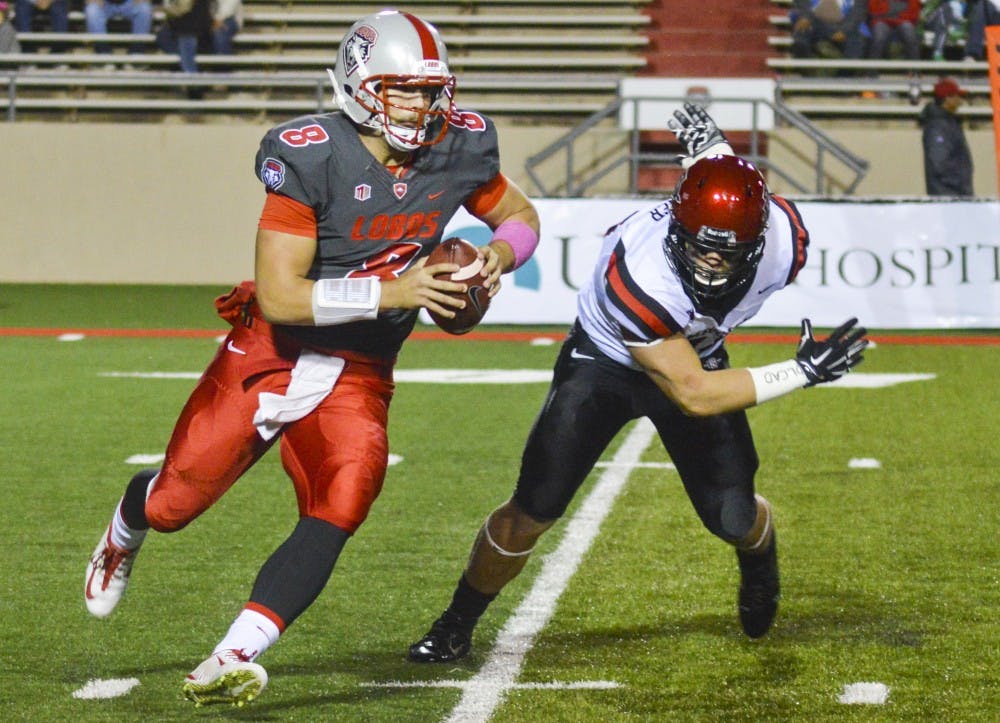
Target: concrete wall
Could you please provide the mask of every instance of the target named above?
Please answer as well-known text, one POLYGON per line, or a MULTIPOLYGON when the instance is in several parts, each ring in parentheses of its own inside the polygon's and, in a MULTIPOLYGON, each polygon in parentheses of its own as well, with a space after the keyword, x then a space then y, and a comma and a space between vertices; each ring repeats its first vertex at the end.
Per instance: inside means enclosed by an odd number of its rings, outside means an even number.
MULTIPOLYGON (((230 283, 252 276, 253 239, 264 192, 254 174, 253 161, 264 126, 108 124, 0 123, 0 145, 4 171, 0 176, 0 252, 0 282, 230 283)), ((857 153, 872 160, 872 169, 858 192, 867 195, 919 195, 924 191, 918 129, 895 132, 840 130, 831 133, 857 153)), ((524 159, 547 145, 564 132, 562 127, 501 126, 502 165, 510 177, 532 194, 535 188, 524 173, 524 159)), ((981 129, 969 133, 977 158, 976 190, 983 195, 997 197, 991 130, 981 129)), ((621 135, 612 129, 599 131, 579 147, 578 169, 621 143, 621 135)), ((623 188, 623 168, 596 190, 613 193, 623 188)), ((543 169, 548 183, 564 172, 564 161, 555 160, 543 169)), ((794 152, 775 141, 774 153, 794 152)))
MULTIPOLYGON (((925 194, 922 141, 920 128, 914 123, 911 128, 888 129, 838 126, 824 129, 833 139, 870 163, 869 169, 855 193, 862 196, 919 196, 925 194)), ((977 127, 966 129, 966 135, 974 160, 974 189, 978 197, 998 198, 997 169, 992 128, 980 122, 977 127)), ((795 168, 803 177, 812 178, 815 151, 800 133, 779 128, 771 134, 768 147, 769 156, 776 165, 795 168)), ((844 172, 844 167, 834 160, 827 160, 825 170, 843 185, 854 176, 844 172)), ((768 180, 773 190, 780 193, 793 193, 788 185, 773 177, 768 180)))
POLYGON ((0 226, 3 259, 0 281, 44 282, 227 283, 251 274, 254 233, 263 198, 263 187, 254 177, 253 162, 262 129, 247 126, 8 123, 0 125, 0 147, 8 169, 0 178, 0 198, 4 199, 4 221, 0 226))
MULTIPOLYGON (((0 123, 0 152, 5 170, 0 176, 0 252, 0 282, 228 283, 252 276, 253 241, 265 189, 255 176, 254 159, 265 126, 110 124, 0 123)), ((503 133, 501 163, 510 177, 530 193, 533 187, 523 172, 524 159, 565 132, 563 127, 506 129, 503 133)))

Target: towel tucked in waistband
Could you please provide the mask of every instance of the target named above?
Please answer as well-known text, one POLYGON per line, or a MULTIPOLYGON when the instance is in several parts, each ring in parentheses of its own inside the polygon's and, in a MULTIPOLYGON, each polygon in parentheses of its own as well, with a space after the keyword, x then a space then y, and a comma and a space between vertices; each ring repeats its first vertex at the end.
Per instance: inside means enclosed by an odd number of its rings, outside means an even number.
POLYGON ((260 393, 258 397, 258 408, 253 418, 253 422, 261 438, 267 441, 274 437, 284 424, 300 419, 315 409, 331 392, 345 365, 344 359, 327 355, 304 349, 300 353, 295 365, 291 371, 291 381, 284 395, 267 392, 260 393))

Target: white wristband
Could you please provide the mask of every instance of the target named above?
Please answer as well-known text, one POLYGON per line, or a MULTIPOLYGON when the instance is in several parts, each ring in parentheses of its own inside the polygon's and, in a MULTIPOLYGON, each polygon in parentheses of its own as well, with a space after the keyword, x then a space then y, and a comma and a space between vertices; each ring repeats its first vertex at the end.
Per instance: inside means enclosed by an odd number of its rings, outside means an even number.
POLYGON ((712 145, 693 156, 682 158, 682 168, 686 170, 703 158, 714 155, 735 155, 733 150, 728 142, 721 142, 712 145))
POLYGON ((756 396, 756 404, 761 404, 806 386, 808 379, 796 360, 792 359, 762 367, 748 369, 754 384, 756 396))
POLYGON ((361 278, 321 279, 315 282, 312 291, 312 306, 315 325, 319 326, 340 324, 363 320, 376 319, 381 293, 380 279, 376 277, 363 277, 361 278))

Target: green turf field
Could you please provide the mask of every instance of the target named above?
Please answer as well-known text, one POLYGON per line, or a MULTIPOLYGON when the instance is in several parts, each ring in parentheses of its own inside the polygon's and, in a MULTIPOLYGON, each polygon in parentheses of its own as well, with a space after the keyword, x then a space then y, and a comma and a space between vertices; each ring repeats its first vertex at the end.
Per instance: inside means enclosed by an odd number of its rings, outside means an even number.
MULTIPOLYGON (((426 667, 406 662, 405 651, 447 603, 479 523, 511 491, 525 437, 545 392, 545 383, 514 385, 398 384, 390 422, 391 453, 400 456, 368 521, 348 546, 323 595, 260 660, 272 677, 268 689, 249 709, 195 709, 179 695, 183 676, 209 654, 245 600, 258 567, 296 524, 294 495, 273 452, 202 518, 175 535, 150 534, 120 608, 107 621, 89 618, 83 603, 84 565, 136 465, 125 463, 132 454, 160 454, 193 380, 106 377, 107 372, 200 372, 215 350, 214 338, 55 337, 2 334, 0 442, 2 577, 0 644, 0 720, 105 721, 217 719, 313 721, 438 721, 455 711, 467 680, 473 696, 496 695, 495 721, 992 721, 1000 718, 1000 552, 999 350, 996 345, 880 344, 866 354, 863 373, 932 374, 934 379, 871 389, 811 389, 749 411, 762 462, 757 487, 774 505, 780 540, 783 601, 773 633, 757 643, 744 639, 735 615, 736 567, 732 550, 703 531, 658 445, 647 448, 620 494, 509 686, 488 672, 494 641, 546 565, 587 495, 602 484, 604 468, 596 470, 562 522, 544 537, 526 572, 504 591, 480 624, 472 657, 457 664, 426 667), (110 700, 73 697, 89 680, 138 679, 128 694, 110 700), (881 682, 890 691, 883 705, 839 703, 846 685, 881 682), (879 467, 850 467, 858 460, 877 460, 879 467)), ((225 288, 60 287, 0 285, 0 327, 219 329, 210 301, 225 288)), ((548 370, 559 346, 477 340, 475 333, 459 340, 413 340, 403 349, 399 370, 452 368, 548 370)), ((764 364, 790 357, 791 344, 743 344, 729 348, 735 365, 764 364)))

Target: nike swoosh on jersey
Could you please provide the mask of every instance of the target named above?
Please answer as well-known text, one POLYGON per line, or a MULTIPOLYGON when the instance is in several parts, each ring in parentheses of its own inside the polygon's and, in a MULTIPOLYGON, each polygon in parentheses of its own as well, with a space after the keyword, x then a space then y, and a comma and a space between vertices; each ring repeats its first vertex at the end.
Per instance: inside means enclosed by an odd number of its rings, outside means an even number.
POLYGON ((443 195, 444 191, 445 190, 442 190, 435 193, 428 194, 427 198, 429 199, 427 200, 435 200, 443 195))
POLYGON ((242 355, 246 355, 247 352, 235 346, 232 340, 229 340, 227 344, 227 350, 242 355))
POLYGON ((594 360, 595 357, 588 355, 580 353, 576 348, 571 349, 571 357, 577 359, 581 359, 594 360))

